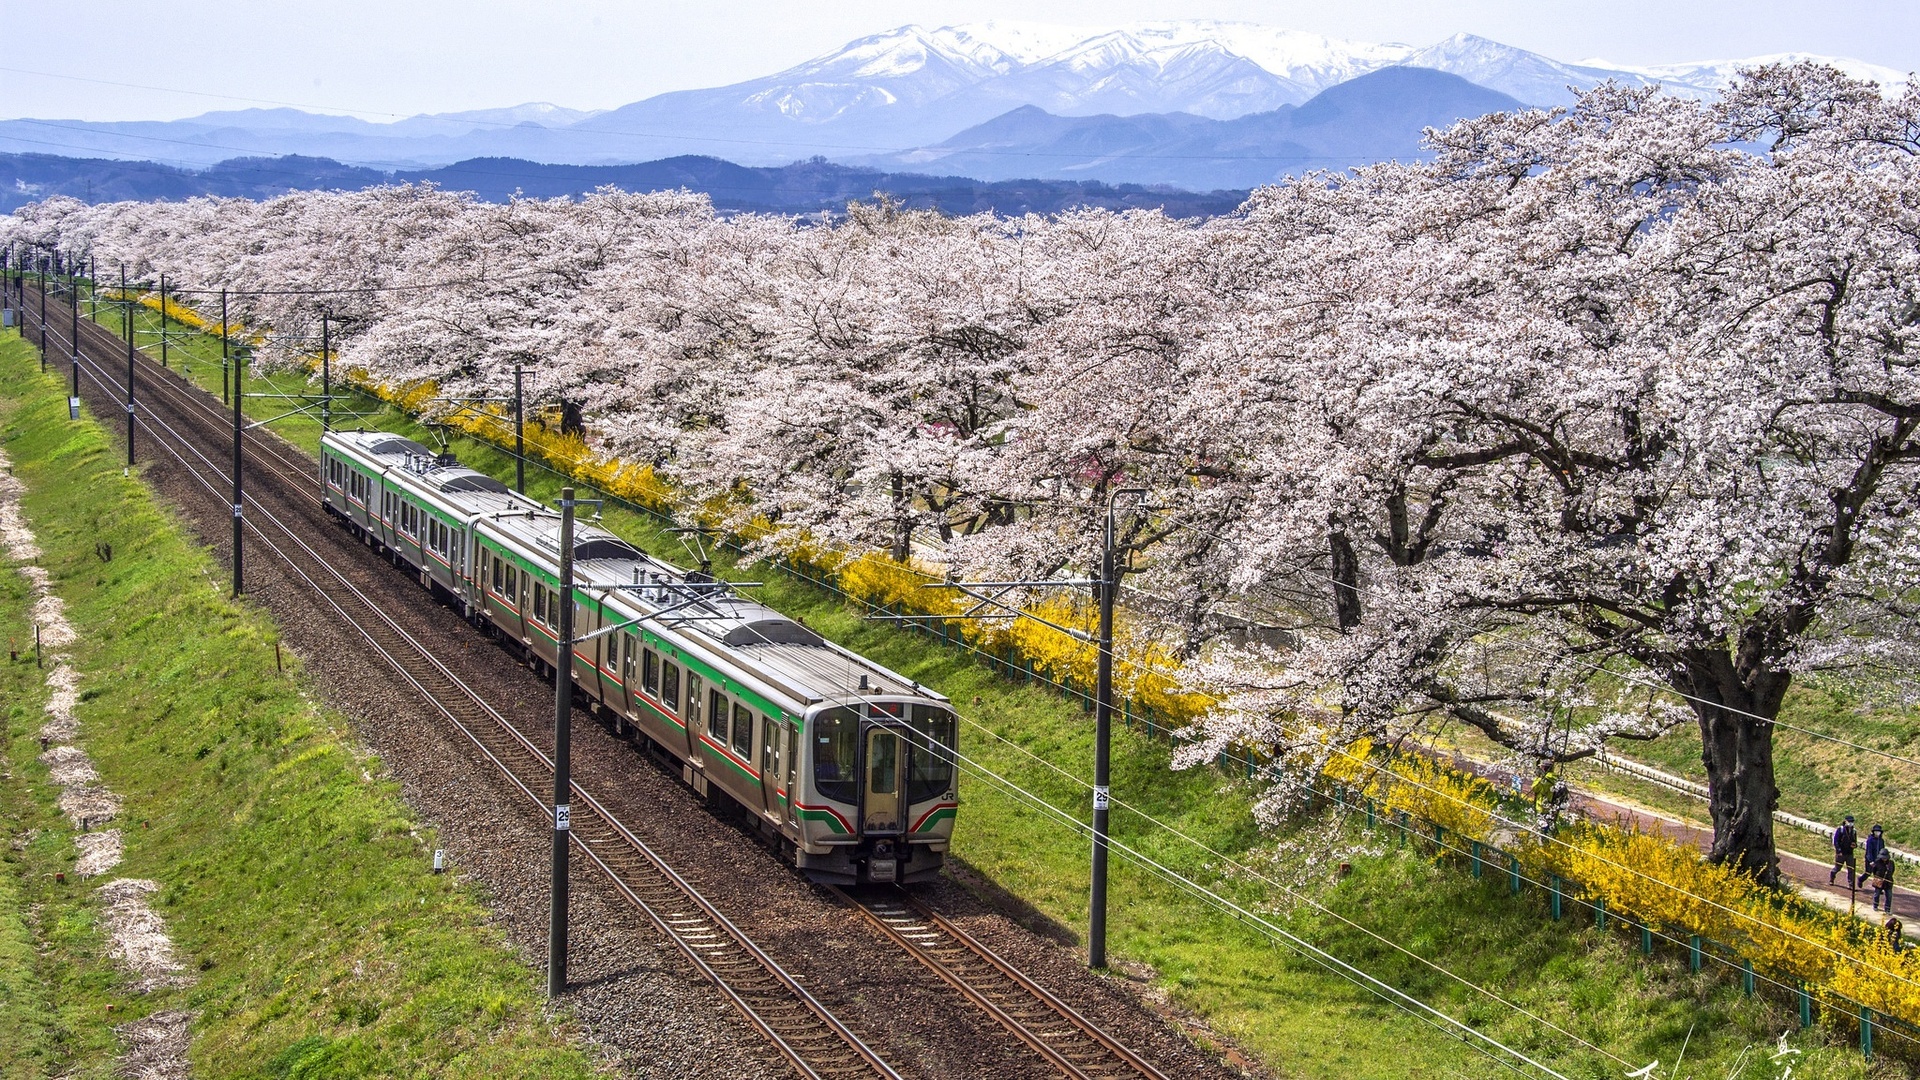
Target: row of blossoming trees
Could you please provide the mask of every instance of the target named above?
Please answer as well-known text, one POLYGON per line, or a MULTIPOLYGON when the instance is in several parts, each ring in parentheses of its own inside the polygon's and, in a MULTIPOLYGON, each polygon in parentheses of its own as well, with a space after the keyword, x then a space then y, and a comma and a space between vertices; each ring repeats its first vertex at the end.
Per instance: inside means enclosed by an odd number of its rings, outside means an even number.
POLYGON ((1773 718, 1792 679, 1830 668, 1900 670, 1907 661, 1920 552, 1912 522, 1920 464, 1920 95, 1890 99, 1827 68, 1756 69, 1713 104, 1603 86, 1566 111, 1486 115, 1430 136, 1434 159, 1261 188, 1235 216, 1194 224, 1150 213, 948 218, 875 201, 828 221, 716 215, 703 196, 604 191, 583 199, 490 204, 426 187, 92 207, 55 199, 0 220, 3 240, 92 256, 151 284, 162 272, 192 306, 230 288, 239 317, 291 341, 331 313, 344 361, 391 383, 430 379, 448 397, 503 398, 516 365, 531 367, 535 394, 581 408, 599 446, 656 468, 727 521, 777 545, 799 539, 907 556, 926 539, 964 575, 1037 576, 1090 569, 1109 491, 1145 486, 1151 509, 1121 521, 1138 582, 1219 704, 1196 728, 1195 761, 1238 745, 1318 768, 1332 749, 1440 719, 1470 725, 1525 756, 1579 758, 1611 738, 1651 738, 1691 721, 1702 733, 1719 861, 1774 881, 1773 718), (1251 621, 1286 633, 1222 635, 1251 621))

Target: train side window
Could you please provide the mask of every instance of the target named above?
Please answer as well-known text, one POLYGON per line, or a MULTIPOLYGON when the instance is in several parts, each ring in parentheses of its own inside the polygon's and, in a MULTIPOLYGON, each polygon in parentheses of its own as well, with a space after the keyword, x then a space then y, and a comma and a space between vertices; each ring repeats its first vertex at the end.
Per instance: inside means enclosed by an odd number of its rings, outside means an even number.
POLYGON ((637 652, 637 642, 632 634, 621 634, 623 645, 623 656, 621 668, 621 680, 630 690, 634 682, 634 672, 635 656, 637 652))
POLYGON ((659 658, 651 649, 643 650, 643 684, 646 691, 651 694, 657 694, 659 690, 660 679, 659 666, 659 658))
POLYGON ((718 690, 710 690, 707 699, 708 715, 708 735, 724 747, 727 743, 729 714, 727 698, 718 690))
POLYGON ((687 676, 686 694, 683 716, 689 731, 699 724, 701 716, 701 696, 703 680, 699 675, 689 672, 687 676))
POLYGON ((752 761, 753 723, 753 715, 746 705, 737 702, 733 703, 732 746, 735 753, 748 760, 752 761))
POLYGON ((669 711, 679 712, 679 697, 680 669, 671 663, 662 663, 662 686, 660 699, 669 711))

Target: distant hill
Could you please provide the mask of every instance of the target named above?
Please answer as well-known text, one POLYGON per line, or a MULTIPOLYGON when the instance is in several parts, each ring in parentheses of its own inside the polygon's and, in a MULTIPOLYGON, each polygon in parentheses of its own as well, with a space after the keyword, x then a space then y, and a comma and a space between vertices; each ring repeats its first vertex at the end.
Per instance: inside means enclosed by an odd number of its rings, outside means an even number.
POLYGON ((434 169, 382 171, 314 157, 236 158, 197 171, 152 162, 73 158, 39 154, 0 154, 0 213, 57 194, 92 202, 186 198, 198 195, 265 198, 297 190, 355 189, 387 183, 430 182, 447 189, 472 191, 485 201, 504 201, 517 193, 532 197, 580 195, 608 185, 632 191, 685 189, 707 193, 721 211, 795 213, 842 210, 846 204, 884 192, 915 208, 935 208, 954 215, 993 210, 1004 215, 1048 213, 1085 206, 1119 209, 1159 208, 1182 218, 1230 213, 1246 198, 1246 191, 1189 192, 1168 187, 1081 180, 983 180, 839 165, 816 159, 778 167, 747 167, 710 157, 685 156, 631 165, 599 166, 550 165, 512 158, 477 158, 434 169))
POLYGON ((1389 67, 1334 85, 1303 104, 1219 121, 1185 113, 1063 117, 1029 106, 1012 111, 923 150, 872 160, 874 166, 949 171, 991 179, 1017 174, 1062 179, 1096 176, 1110 180, 1192 186, 1203 182, 1244 189, 1317 169, 1335 171, 1379 161, 1420 159, 1423 128, 1446 126, 1462 118, 1525 107, 1516 99, 1449 74, 1425 68, 1389 67))

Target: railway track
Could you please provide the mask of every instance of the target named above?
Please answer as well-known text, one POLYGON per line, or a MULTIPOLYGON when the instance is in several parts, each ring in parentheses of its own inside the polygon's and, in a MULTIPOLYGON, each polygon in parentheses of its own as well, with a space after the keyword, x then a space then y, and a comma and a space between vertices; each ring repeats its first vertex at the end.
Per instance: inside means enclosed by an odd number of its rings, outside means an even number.
POLYGON ((1051 992, 1047 991, 949 920, 927 907, 905 889, 897 888, 856 895, 837 888, 831 890, 852 907, 880 934, 895 943, 1062 1073, 1077 1080, 1168 1080, 1166 1075, 1051 992))
MULTIPOLYGON (((571 840, 588 859, 803 1077, 818 1080, 876 1076, 896 1080, 901 1076, 853 1031, 633 833, 591 793, 575 783, 571 840)), ((256 496, 247 493, 243 520, 251 535, 361 636, 401 679, 460 732, 534 808, 545 815, 553 767, 548 755, 447 667, 417 639, 256 496)), ((137 360, 136 395, 142 406, 136 421, 213 497, 224 502, 232 478, 182 428, 196 428, 201 437, 231 435, 229 415, 193 388, 141 368, 137 360), (171 421, 152 406, 157 397, 170 407, 171 421)), ((98 399, 125 388, 99 360, 99 345, 125 343, 83 321, 80 339, 82 393, 98 399)), ((304 485, 317 485, 316 475, 252 432, 242 442, 252 466, 304 485)), ((68 339, 49 323, 49 348, 68 339)))
MULTIPOLYGON (((571 839, 582 853, 803 1077, 827 1079, 900 1075, 577 782, 571 839)), ((543 792, 551 787, 552 763, 544 751, 448 668, 422 643, 308 543, 302 531, 331 526, 317 500, 276 499, 270 491, 246 494, 243 522, 253 537, 364 638, 370 648, 474 746, 543 817, 551 811, 543 792), (267 501, 298 518, 302 527, 289 526, 267 501)), ((1081 1080, 1168 1080, 1163 1072, 902 888, 859 895, 832 890, 878 933, 921 964, 1064 1076, 1081 1080)), ((231 446, 231 412, 143 353, 135 355, 137 421, 213 498, 226 505, 232 476, 200 447, 231 446)), ((87 319, 80 320, 81 387, 101 415, 124 408, 126 341, 87 319)), ((245 428, 241 439, 249 479, 269 476, 284 493, 319 489, 317 465, 279 440, 245 428)), ((50 361, 73 351, 57 308, 47 326, 50 361)))

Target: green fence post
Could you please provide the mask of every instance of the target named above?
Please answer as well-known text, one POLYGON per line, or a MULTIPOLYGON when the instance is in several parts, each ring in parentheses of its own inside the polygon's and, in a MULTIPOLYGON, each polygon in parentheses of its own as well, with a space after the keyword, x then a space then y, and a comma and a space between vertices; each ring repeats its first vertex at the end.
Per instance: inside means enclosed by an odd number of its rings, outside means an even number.
POLYGON ((1801 1028, 1804 1030, 1812 1027, 1813 1020, 1811 996, 1804 982, 1797 983, 1796 994, 1801 1028))
POLYGON ((1689 936, 1689 956, 1690 970, 1695 973, 1700 972, 1702 967, 1702 956, 1701 939, 1699 935, 1695 934, 1689 936))
POLYGON ((1508 854, 1508 861, 1510 892, 1512 896, 1519 896, 1521 891, 1521 877, 1516 855, 1508 854))
POLYGON ((1594 906, 1596 928, 1603 933, 1607 930, 1607 914, 1605 897, 1596 899, 1594 906))
POLYGON ((1434 830, 1434 838, 1437 850, 1436 855, 1445 851, 1445 827, 1435 823, 1434 830))
POLYGON ((1368 829, 1371 830, 1375 828, 1376 824, 1375 803, 1369 798, 1365 800, 1366 814, 1366 824, 1368 829))
POLYGON ((1155 736, 1154 713, 1152 706, 1148 706, 1145 710, 1145 730, 1148 738, 1151 739, 1155 736))
POLYGON ((1745 995, 1751 997, 1755 991, 1755 978, 1753 966, 1751 959, 1743 959, 1742 968, 1742 979, 1743 991, 1745 995))
POLYGON ((1123 700, 1123 718, 1125 727, 1130 730, 1132 725, 1132 703, 1130 699, 1123 700))
POLYGON ((1651 956, 1654 946, 1654 935, 1649 925, 1643 924, 1640 928, 1642 953, 1651 956))
POLYGON ((1471 842, 1471 855, 1472 875, 1476 880, 1483 877, 1483 861, 1481 856, 1482 846, 1480 841, 1476 840, 1471 842))
POLYGON ((1555 921, 1562 919, 1562 880, 1558 874, 1550 875, 1550 904, 1552 917, 1555 921))
POLYGON ((1399 811, 1397 815, 1399 826, 1399 847, 1405 848, 1410 830, 1409 817, 1407 811, 1399 811))
POLYGON ((1863 1005, 1859 1009, 1860 1031, 1860 1045, 1863 1056, 1869 1059, 1873 1058, 1873 1014, 1870 1008, 1863 1005))

